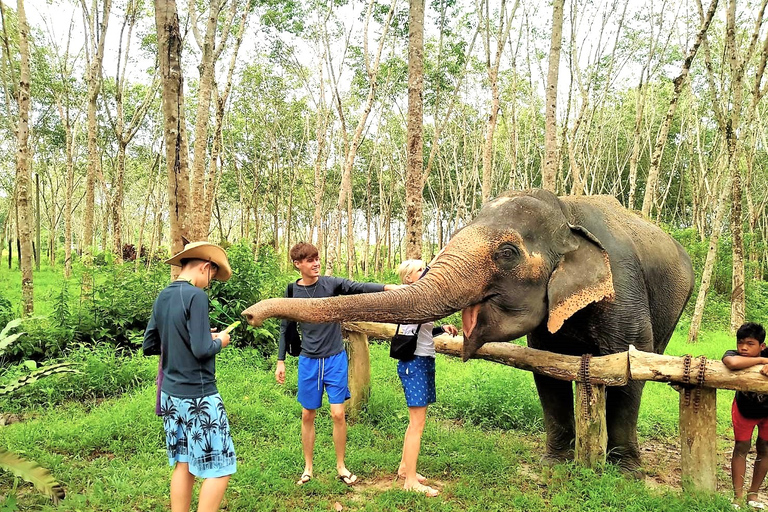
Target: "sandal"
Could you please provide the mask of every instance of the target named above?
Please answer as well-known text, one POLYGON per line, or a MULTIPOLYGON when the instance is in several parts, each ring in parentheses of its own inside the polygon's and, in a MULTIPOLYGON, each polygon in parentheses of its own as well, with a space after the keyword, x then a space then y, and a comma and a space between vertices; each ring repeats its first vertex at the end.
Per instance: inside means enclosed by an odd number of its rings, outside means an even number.
POLYGON ((747 503, 748 506, 755 509, 765 509, 767 508, 765 504, 761 502, 754 500, 749 500, 747 503))
POLYGON ((308 473, 303 473, 300 478, 296 483, 296 485, 300 486, 305 484, 309 482, 312 478, 312 477, 313 476, 308 473))
POLYGON ((429 486, 418 483, 410 488, 404 488, 404 491, 421 493, 430 498, 439 496, 440 491, 429 486))
POLYGON ((346 485, 350 486, 354 485, 357 481, 358 477, 350 471, 347 475, 343 475, 339 474, 338 479, 344 483, 346 485))

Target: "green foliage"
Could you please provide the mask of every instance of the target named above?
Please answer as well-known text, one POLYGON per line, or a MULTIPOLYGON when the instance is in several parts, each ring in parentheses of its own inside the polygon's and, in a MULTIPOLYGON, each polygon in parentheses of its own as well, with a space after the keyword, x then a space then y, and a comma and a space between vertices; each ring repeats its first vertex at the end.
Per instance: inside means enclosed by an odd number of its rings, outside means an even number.
POLYGON ((36 463, 21 457, 4 449, 0 448, 0 468, 10 472, 30 482, 41 492, 52 497, 55 504, 66 496, 63 488, 59 482, 55 479, 47 469, 41 467, 36 463))
MULTIPOLYGON (((83 402, 97 400, 117 396, 138 386, 153 382, 157 374, 157 358, 125 357, 119 354, 110 345, 101 345, 91 346, 79 345, 68 353, 67 362, 76 366, 79 371, 62 376, 55 380, 43 380, 16 392, 11 399, 0 397, 0 410, 11 412, 19 412, 32 408, 47 408, 69 401, 83 402)), ((24 363, 7 368, 7 375, 16 378, 26 375, 28 370, 24 363)))
POLYGON ((35 370, 30 373, 6 383, 3 387, 0 387, 0 397, 7 395, 36 382, 42 378, 56 374, 65 373, 77 373, 76 369, 72 368, 72 363, 66 362, 45 366, 35 370))
POLYGON ((70 321, 70 325, 74 330, 74 338, 83 343, 106 343, 120 347, 135 348, 141 344, 142 335, 150 316, 153 302, 157 295, 168 282, 169 276, 167 267, 159 266, 152 267, 149 271, 141 270, 137 273, 131 263, 118 266, 107 266, 93 270, 92 276, 86 275, 81 293, 82 306, 78 312, 77 318, 70 321), (93 280, 93 288, 90 294, 87 286, 88 276, 93 280))
POLYGON ((531 374, 517 371, 499 364, 476 361, 471 361, 459 368, 440 368, 436 370, 443 375, 446 382, 441 387, 441 398, 436 406, 444 416, 467 422, 483 428, 518 429, 529 431, 541 431, 543 426, 542 412, 531 374))
POLYGON ((0 325, 6 325, 14 316, 13 308, 11 302, 6 298, 0 295, 0 325))
MULTIPOLYGON (((36 463, 11 452, 4 448, 0 448, 0 469, 7 471, 31 483, 41 492, 51 497, 55 503, 64 498, 64 491, 61 485, 50 473, 47 469, 41 467, 36 463)), ((72 373, 77 372, 69 362, 55 364, 37 368, 33 361, 25 367, 32 369, 32 371, 11 379, 3 379, 4 382, 0 383, 0 397, 7 396, 48 376, 61 373, 72 373)), ((12 344, 19 339, 23 332, 13 334, 9 333, 22 324, 22 320, 13 320, 6 325, 0 333, 0 355, 4 354, 12 344)), ((7 372, 0 367, 0 376, 5 377, 7 372)))
MULTIPOLYGON (((521 510, 530 511, 645 511, 656 510, 713 512, 731 510, 726 496, 685 493, 665 485, 653 486, 625 477, 612 465, 595 471, 568 464, 545 468, 539 462, 545 445, 540 429, 481 427, 454 415, 461 402, 477 399, 477 390, 495 392, 497 386, 474 386, 474 374, 492 372, 493 378, 507 384, 512 398, 496 397, 500 400, 536 401, 529 373, 483 361, 462 362, 454 358, 437 356, 438 403, 428 409, 418 468, 443 491, 435 501, 401 490, 402 481, 392 482, 399 461, 408 414, 394 361, 388 357, 386 344, 371 345, 372 384, 370 405, 363 415, 348 425, 347 466, 362 478, 362 485, 353 491, 336 481, 331 419, 326 404, 318 411, 316 422, 315 478, 304 488, 294 486, 303 465, 300 439, 301 407, 296 401, 296 360, 287 360, 287 382, 283 387, 274 382, 273 361, 263 359, 256 350, 229 348, 222 352, 216 364, 220 391, 225 401, 238 455, 238 472, 233 476, 226 495, 227 509, 257 511, 288 510, 328 511, 337 501, 344 509, 374 511, 420 510, 449 511, 521 510)), ((58 402, 52 407, 33 403, 29 420, 0 429, 0 442, 67 477, 67 501, 55 508, 44 497, 20 491, 17 498, 20 509, 43 510, 158 510, 167 508, 168 474, 161 423, 153 413, 155 386, 148 380, 117 396, 58 402)), ((662 412, 677 413, 678 401, 664 398, 641 411, 641 425, 662 412)), ((81 356, 89 361, 103 358, 105 368, 116 362, 105 348, 97 351, 83 349, 81 356)), ((155 358, 133 357, 135 370, 151 373, 156 367, 155 358)), ((729 411, 718 408, 718 426, 725 432, 729 423, 729 411)), ((13 490, 13 480, 0 476, 0 496, 13 490)), ((710 352, 728 340, 728 336, 703 341, 710 352)), ((730 487, 727 473, 718 473, 720 488, 730 487)), ((671 443, 675 432, 661 430, 659 438, 671 443)), ((658 388, 647 387, 643 402, 654 397, 658 388)), ((722 396, 718 403, 730 405, 722 396)))
MULTIPOLYGON (((210 298, 211 310, 211 325, 221 330, 234 321, 242 320, 241 312, 260 300, 282 295, 282 283, 276 257, 271 247, 263 246, 259 249, 258 257, 255 261, 251 245, 245 242, 240 242, 228 248, 227 252, 229 261, 233 271, 232 277, 225 283, 212 281, 210 298)), ((256 348, 263 355, 270 355, 276 351, 277 322, 273 320, 258 328, 254 328, 243 322, 230 333, 236 345, 241 347, 248 346, 256 348)))

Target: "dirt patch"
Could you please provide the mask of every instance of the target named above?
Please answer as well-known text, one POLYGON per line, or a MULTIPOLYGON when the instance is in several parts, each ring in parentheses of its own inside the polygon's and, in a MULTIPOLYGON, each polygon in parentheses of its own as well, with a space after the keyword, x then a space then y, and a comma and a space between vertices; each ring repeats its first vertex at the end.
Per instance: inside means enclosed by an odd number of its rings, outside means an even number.
POLYGON ((3 426, 21 422, 22 418, 21 416, 13 413, 0 413, 0 426, 3 426))
MULTIPOLYGON (((678 489, 682 487, 681 479, 680 454, 679 442, 667 442, 656 440, 649 440, 641 444, 641 458, 645 475, 644 482, 650 488, 663 487, 678 489)), ((733 443, 733 439, 726 436, 718 439, 717 470, 717 491, 728 495, 732 493, 731 470, 731 455, 733 443)), ((745 488, 751 480, 754 468, 755 450, 753 446, 747 458, 745 488)), ((768 492, 762 486, 757 501, 768 502, 768 492)))
POLYGON ((92 461, 99 458, 105 458, 111 460, 115 458, 114 454, 110 452, 106 452, 98 449, 94 449, 91 453, 87 455, 88 460, 92 461))
MULTIPOLYGON (((373 493, 380 493, 392 490, 402 490, 404 479, 397 479, 393 476, 378 476, 361 480, 360 482, 351 487, 355 494, 350 498, 354 501, 358 501, 364 498, 365 495, 373 493)), ((443 488, 447 483, 437 479, 429 478, 426 484, 442 492, 443 488)))
POLYGON ((662 486, 680 488, 681 484, 680 453, 680 449, 679 444, 653 440, 642 444, 640 449, 643 468, 645 471, 645 483, 650 487, 658 487, 662 486))

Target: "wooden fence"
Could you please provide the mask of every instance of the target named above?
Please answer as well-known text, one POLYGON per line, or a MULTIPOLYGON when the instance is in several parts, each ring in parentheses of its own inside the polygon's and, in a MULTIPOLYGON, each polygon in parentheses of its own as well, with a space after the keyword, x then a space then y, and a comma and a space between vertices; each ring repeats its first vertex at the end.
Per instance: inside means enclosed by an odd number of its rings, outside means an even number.
MULTIPOLYGON (((688 356, 680 357, 663 355, 636 350, 633 346, 626 352, 597 357, 583 356, 568 356, 507 343, 487 343, 473 357, 488 360, 564 380, 576 382, 575 416, 576 424, 575 459, 588 467, 605 463, 607 450, 607 435, 605 411, 605 386, 623 386, 630 380, 666 382, 671 383, 680 392, 679 409, 682 482, 685 488, 716 492, 717 451, 716 446, 716 389, 725 389, 768 393, 768 379, 760 373, 760 366, 731 372, 718 360, 688 356)), ((370 361, 368 338, 391 339, 395 331, 395 325, 363 322, 343 323, 344 331, 349 340, 348 349, 350 360, 349 378, 351 393, 350 415, 354 416, 367 401, 370 391, 370 361)), ((454 337, 443 335, 435 338, 436 352, 460 357, 463 340, 460 336, 454 337)))

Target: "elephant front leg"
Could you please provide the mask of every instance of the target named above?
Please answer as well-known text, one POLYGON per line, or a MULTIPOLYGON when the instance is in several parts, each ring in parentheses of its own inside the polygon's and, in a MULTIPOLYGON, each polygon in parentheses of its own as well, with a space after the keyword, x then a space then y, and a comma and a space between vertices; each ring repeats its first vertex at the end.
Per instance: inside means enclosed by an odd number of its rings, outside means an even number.
POLYGON ((544 458, 545 462, 561 462, 574 459, 575 429, 572 383, 534 374, 534 378, 542 406, 546 436, 546 452, 544 458))
POLYGON ((625 386, 608 388, 606 399, 606 417, 608 440, 608 460, 618 465, 622 470, 637 476, 641 476, 641 465, 639 447, 637 439, 637 424, 640 404, 644 382, 631 381, 625 386))

